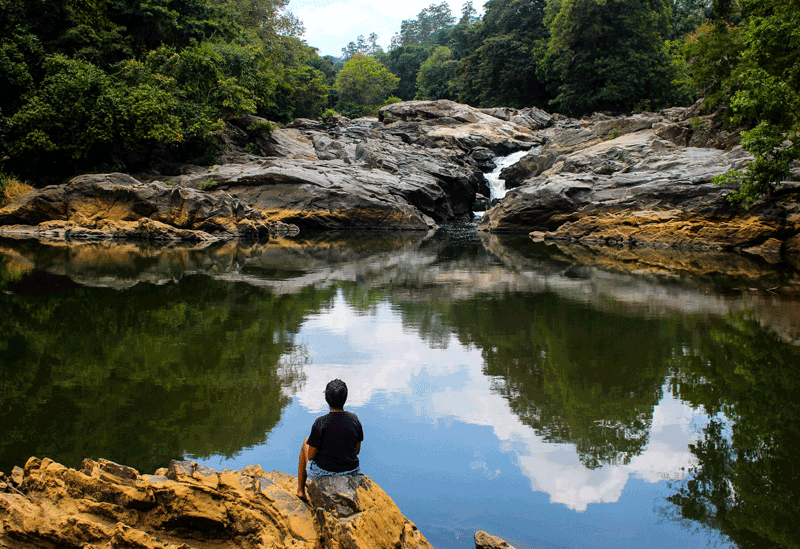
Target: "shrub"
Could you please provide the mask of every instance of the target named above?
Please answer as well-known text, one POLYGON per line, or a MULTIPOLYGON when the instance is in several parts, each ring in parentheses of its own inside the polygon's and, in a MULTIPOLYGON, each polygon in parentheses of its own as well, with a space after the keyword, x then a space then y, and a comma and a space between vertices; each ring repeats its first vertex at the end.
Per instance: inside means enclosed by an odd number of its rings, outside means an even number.
POLYGON ((269 133, 274 131, 276 129, 276 125, 266 120, 256 120, 246 128, 246 131, 251 134, 258 133, 265 131, 269 133))

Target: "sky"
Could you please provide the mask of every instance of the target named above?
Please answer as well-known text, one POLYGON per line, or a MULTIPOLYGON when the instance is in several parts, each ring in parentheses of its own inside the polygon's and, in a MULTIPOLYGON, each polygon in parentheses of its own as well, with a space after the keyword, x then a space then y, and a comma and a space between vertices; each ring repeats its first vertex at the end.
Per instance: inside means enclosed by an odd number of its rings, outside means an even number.
MULTIPOLYGON (((359 35, 367 37, 374 32, 379 36, 378 42, 386 51, 393 35, 399 32, 402 21, 415 18, 421 10, 433 4, 439 4, 441 0, 403 0, 396 2, 384 0, 289 0, 288 9, 303 22, 306 31, 303 37, 309 46, 318 48, 320 55, 341 56, 342 50, 349 42, 356 40, 359 35)), ((448 0, 453 16, 459 18, 464 0, 448 0)), ((479 0, 474 2, 475 8, 481 13, 483 2, 479 0)))

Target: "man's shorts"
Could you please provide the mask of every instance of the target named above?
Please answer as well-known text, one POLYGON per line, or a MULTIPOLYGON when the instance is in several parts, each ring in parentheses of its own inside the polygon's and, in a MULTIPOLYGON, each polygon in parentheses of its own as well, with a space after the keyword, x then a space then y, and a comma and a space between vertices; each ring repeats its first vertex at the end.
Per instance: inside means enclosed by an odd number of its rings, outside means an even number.
POLYGON ((307 465, 307 472, 309 480, 316 480, 325 476, 344 475, 354 475, 360 473, 360 466, 352 470, 343 472, 334 472, 328 471, 317 466, 316 462, 310 460, 307 465))

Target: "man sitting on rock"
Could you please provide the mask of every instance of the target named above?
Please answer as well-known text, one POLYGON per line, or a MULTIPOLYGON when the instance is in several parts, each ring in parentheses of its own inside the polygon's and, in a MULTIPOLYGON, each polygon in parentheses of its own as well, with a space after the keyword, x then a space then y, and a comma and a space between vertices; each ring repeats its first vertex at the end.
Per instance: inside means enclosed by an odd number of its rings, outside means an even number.
POLYGON ((325 397, 330 409, 329 413, 316 419, 312 427, 310 435, 304 440, 299 457, 297 497, 307 500, 305 492, 306 480, 309 476, 312 481, 324 476, 357 474, 360 470, 358 457, 363 439, 363 431, 358 417, 353 412, 347 412, 343 409, 348 393, 346 384, 341 379, 335 379, 326 384, 325 397))

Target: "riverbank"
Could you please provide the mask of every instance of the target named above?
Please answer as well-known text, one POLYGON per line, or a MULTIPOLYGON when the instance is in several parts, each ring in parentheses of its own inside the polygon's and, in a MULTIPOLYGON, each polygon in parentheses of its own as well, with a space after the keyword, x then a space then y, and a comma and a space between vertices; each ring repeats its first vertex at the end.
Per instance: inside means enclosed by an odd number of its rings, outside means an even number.
POLYGON ((217 547, 251 549, 267 547, 293 549, 431 549, 430 545, 414 524, 406 519, 388 495, 364 475, 323 479, 309 486, 307 503, 295 496, 297 478, 280 472, 265 472, 256 464, 237 471, 216 471, 189 461, 175 461, 151 475, 102 459, 95 461, 85 458, 79 471, 49 460, 31 457, 23 468, 16 467, 9 477, 0 474, 0 546, 17 548, 76 547, 99 549, 168 549, 217 547))
POLYGON ((47 187, 19 197, 0 210, 0 234, 73 239, 209 240, 274 235, 276 227, 295 227, 299 230, 430 230, 441 224, 472 218, 474 209, 490 204, 480 222, 480 231, 531 233, 535 239, 578 242, 594 246, 736 252, 797 266, 800 255, 800 183, 788 181, 746 210, 727 201, 733 188, 713 184, 714 177, 745 166, 752 158, 738 147, 738 135, 721 124, 718 115, 700 116, 698 108, 676 108, 624 116, 595 115, 578 120, 530 109, 478 109, 445 100, 401 102, 381 109, 378 118, 347 119, 339 116, 325 122, 301 119, 277 129, 247 116, 228 125, 227 150, 215 167, 184 166, 179 174, 140 173, 135 178, 120 174, 85 175, 64 186, 47 187), (486 177, 503 157, 517 150, 530 152, 502 172, 507 195, 491 189, 486 177))

